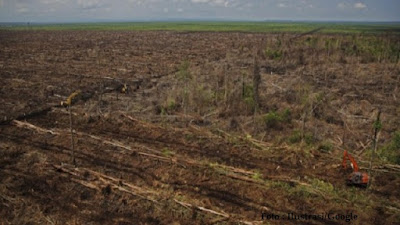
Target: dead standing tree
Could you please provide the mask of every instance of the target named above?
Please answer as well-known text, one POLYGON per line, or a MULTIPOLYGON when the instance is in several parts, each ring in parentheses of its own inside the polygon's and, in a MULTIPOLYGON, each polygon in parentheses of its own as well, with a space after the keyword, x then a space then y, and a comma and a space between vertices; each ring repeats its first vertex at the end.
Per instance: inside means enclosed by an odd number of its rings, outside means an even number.
POLYGON ((260 106, 259 91, 259 86, 261 82, 260 69, 257 59, 257 53, 254 58, 253 77, 253 94, 255 106, 254 109, 254 114, 257 114, 258 110, 260 106))
POLYGON ((254 53, 253 74, 253 96, 255 105, 254 108, 254 115, 256 115, 261 107, 260 97, 259 92, 259 87, 261 83, 261 72, 259 64, 259 60, 265 60, 265 54, 263 50, 264 49, 266 48, 264 39, 262 38, 259 42, 257 47, 254 49, 254 53))
POLYGON ((378 141, 378 134, 382 127, 382 124, 380 119, 381 111, 379 108, 377 115, 377 118, 375 122, 374 123, 374 133, 373 142, 373 146, 371 154, 370 162, 369 166, 369 170, 368 172, 370 176, 370 181, 368 185, 369 185, 370 188, 372 184, 372 163, 374 158, 374 154, 376 153, 378 141))
POLYGON ((61 105, 67 107, 69 112, 70 127, 71 141, 72 159, 72 163, 76 166, 75 154, 75 150, 73 130, 72 109, 71 111, 71 108, 73 103, 76 102, 81 95, 81 91, 78 90, 71 94, 66 100, 66 101, 61 102, 61 105))
POLYGON ((225 63, 222 69, 223 78, 224 90, 224 102, 225 108, 228 108, 228 99, 229 93, 228 95, 229 91, 229 76, 227 75, 227 71, 228 67, 225 63))
POLYGON ((72 161, 75 166, 76 166, 75 155, 75 151, 74 140, 73 131, 72 124, 73 126, 72 117, 71 105, 69 105, 68 108, 69 112, 70 128, 71 140, 72 156, 73 160, 72 161))
POLYGON ((189 83, 192 77, 190 72, 189 69, 190 65, 189 61, 185 60, 187 61, 182 62, 179 68, 179 70, 177 74, 178 80, 179 80, 184 83, 183 84, 184 88, 183 89, 182 104, 184 112, 184 116, 186 117, 189 100, 189 83))

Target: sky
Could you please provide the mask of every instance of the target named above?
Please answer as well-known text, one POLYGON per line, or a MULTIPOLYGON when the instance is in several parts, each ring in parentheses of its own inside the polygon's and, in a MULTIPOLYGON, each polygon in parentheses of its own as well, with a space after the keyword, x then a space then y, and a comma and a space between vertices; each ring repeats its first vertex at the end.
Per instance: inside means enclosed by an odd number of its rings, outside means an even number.
POLYGON ((329 21, 400 21, 400 0, 0 0, 0 22, 39 22, 50 23, 71 22, 126 21, 195 20, 255 20, 259 21, 270 20, 329 21))

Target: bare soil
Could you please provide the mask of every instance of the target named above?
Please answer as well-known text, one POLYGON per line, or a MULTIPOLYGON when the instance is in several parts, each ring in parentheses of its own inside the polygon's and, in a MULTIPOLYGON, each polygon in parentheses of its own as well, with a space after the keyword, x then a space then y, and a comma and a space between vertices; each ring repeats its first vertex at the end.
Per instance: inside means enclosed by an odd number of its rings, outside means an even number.
MULTIPOLYGON (((345 186, 345 178, 350 173, 341 168, 342 148, 350 149, 365 172, 369 165, 368 152, 371 148, 372 124, 379 108, 382 112, 383 127, 379 137, 379 145, 389 144, 391 135, 400 127, 399 64, 390 62, 364 62, 356 57, 331 58, 315 50, 298 48, 295 44, 285 47, 291 50, 287 59, 278 61, 260 57, 258 61, 261 71, 260 114, 287 108, 291 110, 292 122, 266 128, 246 105, 236 104, 235 93, 240 90, 241 77, 250 83, 256 51, 280 37, 289 43, 293 34, 215 33, 72 31, 0 31, 0 122, 0 224, 333 224, 347 224, 342 220, 262 220, 262 214, 355 214, 359 217, 351 224, 400 224, 400 170, 398 166, 377 159, 373 165, 373 184, 367 190, 345 186), (191 88, 204 85, 205 90, 230 88, 226 99, 217 97, 201 104, 195 94, 190 97, 188 114, 184 115, 180 104, 179 87, 183 85, 175 77, 184 60, 189 61, 192 80, 191 88), (296 143, 292 145, 285 140, 303 125, 302 115, 307 104, 300 103, 303 96, 312 96, 320 94, 323 101, 312 104, 313 109, 305 121, 305 129, 313 138, 313 144, 296 143), (83 97, 71 107, 72 111, 75 150, 71 148, 69 111, 59 104, 76 90, 81 90, 83 97), (319 144, 328 139, 334 147, 329 151, 320 151, 319 144), (161 112, 170 97, 176 100, 176 108, 161 112), (129 91, 126 95, 119 91, 120 84, 128 84, 129 91)), ((325 35, 321 38, 338 37, 325 35)))

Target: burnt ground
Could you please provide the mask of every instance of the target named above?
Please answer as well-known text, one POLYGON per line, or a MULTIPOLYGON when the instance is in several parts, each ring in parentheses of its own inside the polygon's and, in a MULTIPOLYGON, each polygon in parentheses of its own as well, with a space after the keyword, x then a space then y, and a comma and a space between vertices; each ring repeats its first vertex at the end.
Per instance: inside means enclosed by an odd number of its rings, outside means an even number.
MULTIPOLYGON (((371 148, 371 125, 379 107, 382 111, 383 126, 379 142, 382 146, 390 141, 390 135, 399 127, 398 64, 387 62, 361 62, 359 58, 333 56, 329 58, 315 50, 300 49, 295 45, 285 47, 293 50, 288 60, 274 61, 260 58, 262 112, 291 108, 292 119, 290 123, 267 127, 261 126, 246 105, 236 104, 235 94, 227 94, 226 88, 235 92, 240 79, 249 80, 254 61, 254 48, 264 41, 271 45, 278 35, 237 33, 116 32, 94 31, 59 31, 55 32, 33 31, 24 32, 0 31, 1 102, 0 115, 2 123, 0 127, 0 222, 7 224, 345 224, 343 220, 262 220, 262 214, 355 214, 359 216, 351 224, 397 224, 400 220, 400 177, 398 166, 377 160, 374 165, 372 186, 367 190, 345 186, 345 178, 349 172, 341 168, 341 149, 346 146, 352 150, 363 171, 369 167, 367 150, 371 148), (190 96, 188 114, 184 115, 179 105, 179 82, 176 75, 183 60, 188 60, 195 85, 220 90, 222 96, 210 101, 190 96), (311 116, 306 119, 305 128, 313 136, 313 144, 287 143, 285 138, 302 125, 302 113, 309 104, 302 104, 303 96, 321 95, 322 101, 311 104, 311 116), (60 102, 76 90, 81 90, 85 97, 72 106, 73 129, 75 151, 72 150, 69 115, 67 108, 60 107, 60 102), (329 140, 335 148, 322 152, 319 146, 322 140, 329 140), (129 94, 117 93, 121 83, 129 84, 129 94), (177 108, 168 107, 168 101, 172 98, 176 100, 177 108)), ((282 35, 283 40, 289 40, 290 35, 282 35)))

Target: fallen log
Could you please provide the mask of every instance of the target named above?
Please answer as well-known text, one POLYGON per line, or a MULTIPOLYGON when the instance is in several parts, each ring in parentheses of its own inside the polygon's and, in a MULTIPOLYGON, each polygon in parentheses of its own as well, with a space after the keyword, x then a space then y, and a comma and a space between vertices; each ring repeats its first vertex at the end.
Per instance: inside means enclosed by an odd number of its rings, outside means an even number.
POLYGON ((59 135, 59 133, 51 130, 46 129, 39 127, 27 122, 23 122, 18 120, 13 120, 11 123, 16 126, 21 128, 25 128, 37 131, 39 133, 49 133, 53 135, 59 135))

